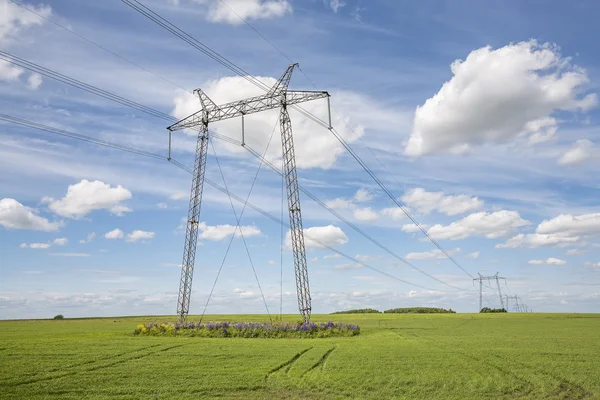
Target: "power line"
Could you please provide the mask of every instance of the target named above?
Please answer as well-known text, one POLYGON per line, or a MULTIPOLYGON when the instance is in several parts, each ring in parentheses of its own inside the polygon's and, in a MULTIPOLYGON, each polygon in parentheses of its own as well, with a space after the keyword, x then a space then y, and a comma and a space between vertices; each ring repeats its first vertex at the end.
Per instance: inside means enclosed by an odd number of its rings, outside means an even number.
MULTIPOLYGON (((88 84, 74 79, 34 63, 19 58, 6 53, 8 57, 7 61, 12 62, 34 71, 44 72, 48 76, 70 85, 124 105, 138 110, 161 119, 168 121, 177 121, 174 117, 151 108, 88 84)), ((300 186, 301 190, 324 208, 346 224, 376 245, 413 269, 439 282, 456 289, 463 290, 452 285, 448 284, 413 265, 392 252, 365 232, 333 210, 306 189, 300 186)), ((241 142, 226 136, 211 131, 211 135, 216 138, 235 145, 241 145, 241 142)), ((283 174, 276 167, 262 157, 269 167, 278 173, 283 174)), ((255 156, 261 158, 260 154, 253 150, 249 146, 245 146, 248 151, 255 156)), ((0 50, 0 59, 4 53, 0 50)), ((57 130, 53 128, 55 134, 57 130)))
POLYGON ((11 2, 25 10, 54 25, 85 41, 107 52, 132 65, 145 71, 150 74, 187 92, 190 92, 183 87, 156 73, 134 62, 95 42, 52 20, 46 17, 35 11, 25 5, 18 2, 14 0, 10 0, 11 2))
MULTIPOLYGON (((193 37, 136 0, 121 0, 125 3, 160 26, 177 36, 222 65, 228 68, 250 82, 267 91, 270 89, 261 82, 254 78, 247 72, 235 64, 193 37)), ((466 274, 470 277, 475 277, 464 268, 431 236, 396 198, 387 188, 382 182, 335 129, 309 112, 299 107, 294 108, 308 118, 327 128, 334 136, 384 192, 403 212, 428 239, 454 264, 466 274)), ((246 24, 250 24, 242 18, 246 24)), ((351 130, 353 129, 348 125, 351 130)))
MULTIPOLYGON (((407 281, 374 267, 363 261, 357 259, 315 238, 305 234, 307 238, 325 248, 349 260, 366 268, 400 282, 429 291, 438 292, 449 292, 444 290, 430 288, 407 281)), ((167 160, 167 158, 159 154, 148 152, 142 150, 105 141, 98 141, 91 137, 87 137, 87 142, 128 152, 155 159, 165 160, 170 162, 175 166, 191 174, 193 171, 188 167, 174 159, 167 160)), ((289 224, 271 214, 248 201, 238 196, 207 178, 204 181, 214 188, 225 194, 262 215, 281 225, 285 228, 289 228, 289 224)), ((54 133, 54 128, 27 121, 31 124, 25 125, 30 127, 51 133, 54 133)), ((79 136, 86 136, 77 134, 79 136)))

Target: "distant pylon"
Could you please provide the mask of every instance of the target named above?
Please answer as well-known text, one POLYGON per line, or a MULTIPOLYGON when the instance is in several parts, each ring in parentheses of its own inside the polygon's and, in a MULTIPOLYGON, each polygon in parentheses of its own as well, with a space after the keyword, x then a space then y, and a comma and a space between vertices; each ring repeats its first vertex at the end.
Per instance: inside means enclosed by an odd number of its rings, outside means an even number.
POLYGON ((479 277, 473 279, 473 281, 479 281, 480 292, 479 301, 479 311, 481 311, 483 307, 483 281, 487 279, 489 283, 493 279, 497 284, 499 297, 502 308, 505 308, 500 286, 499 281, 500 279, 504 279, 506 283, 506 278, 498 276, 499 272, 492 276, 483 276, 478 272, 479 277))

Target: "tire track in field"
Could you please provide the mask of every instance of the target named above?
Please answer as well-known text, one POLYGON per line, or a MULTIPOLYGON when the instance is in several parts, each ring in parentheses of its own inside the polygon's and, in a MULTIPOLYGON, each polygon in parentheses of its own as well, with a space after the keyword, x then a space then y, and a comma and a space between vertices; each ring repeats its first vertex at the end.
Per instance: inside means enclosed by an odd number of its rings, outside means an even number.
POLYGON ((35 378, 20 382, 17 382, 13 384, 7 384, 1 385, 8 387, 16 387, 31 384, 59 379, 69 376, 77 375, 77 374, 96 371, 102 369, 109 368, 116 365, 140 359, 176 348, 184 346, 186 344, 181 344, 158 350, 148 353, 120 360, 86 369, 71 371, 61 374, 55 376, 35 378))
POLYGON ((337 345, 334 345, 333 347, 326 351, 324 355, 313 365, 306 371, 300 375, 302 377, 312 371, 320 367, 321 371, 323 370, 326 361, 331 354, 337 347, 337 345))
POLYGON ((288 360, 274 368, 269 371, 265 376, 265 383, 271 375, 285 368, 285 373, 287 374, 291 368, 294 363, 304 354, 313 348, 315 346, 312 346, 308 348, 301 351, 297 353, 292 357, 288 360))
MULTIPOLYGON (((584 387, 577 383, 569 380, 561 376, 537 367, 521 362, 522 361, 511 360, 511 362, 517 364, 521 367, 532 371, 536 374, 546 376, 559 383, 555 396, 558 396, 567 392, 569 399, 584 399, 591 398, 595 395, 584 388, 584 387)), ((489 354, 495 358, 500 360, 504 360, 502 357, 494 353, 489 354)))
POLYGON ((72 364, 63 367, 59 367, 48 370, 50 373, 72 368, 77 367, 86 366, 84 365, 92 364, 97 362, 104 361, 116 358, 123 356, 141 351, 147 350, 156 347, 163 345, 161 343, 153 345, 124 352, 115 354, 108 356, 100 358, 72 364))

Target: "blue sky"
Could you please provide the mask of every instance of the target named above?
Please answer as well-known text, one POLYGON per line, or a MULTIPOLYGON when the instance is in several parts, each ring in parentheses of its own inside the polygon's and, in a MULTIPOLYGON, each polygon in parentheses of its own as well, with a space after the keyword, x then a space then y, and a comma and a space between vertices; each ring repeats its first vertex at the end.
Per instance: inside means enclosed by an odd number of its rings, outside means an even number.
MULTIPOLYGON (((300 184, 393 252, 440 281, 413 270, 372 243, 306 196, 301 197, 305 229, 319 240, 389 275, 381 274, 314 245, 307 248, 314 313, 357 307, 441 306, 464 312, 477 311, 478 297, 470 275, 499 273, 508 279, 502 291, 518 295, 535 311, 596 312, 600 281, 600 229, 598 161, 598 60, 594 38, 600 34, 593 18, 600 6, 592 2, 540 4, 509 1, 493 7, 476 2, 294 1, 226 0, 227 4, 303 69, 294 73, 291 88, 330 91, 334 126, 420 223, 469 274, 438 253, 327 130, 292 112, 300 184)), ((169 314, 175 313, 184 237, 182 222, 186 215, 191 175, 167 163, 0 122, 0 318, 169 314)), ((28 1, 23 5, 132 62, 126 61, 5 0, 0 0, 0 49, 180 119, 197 110, 200 104, 186 91, 202 87, 218 104, 258 94, 260 90, 120 2, 28 1)), ((168 122, 133 110, 0 60, 0 105, 3 114, 166 155, 168 122)), ((217 0, 143 1, 143 3, 265 83, 273 84, 290 61, 217 0)), ((292 258, 278 224, 248 208, 240 222, 270 311, 279 313, 281 257, 283 253, 283 312, 297 313, 292 258)), ((201 313, 236 224, 228 197, 205 184, 191 313, 201 313)), ((241 239, 234 238, 207 313, 260 313, 266 311, 241 239)), ((245 199, 259 164, 245 149, 215 139, 214 144, 229 190, 245 199)), ((246 141, 262 154, 275 127, 266 158, 279 166, 281 149, 276 110, 246 118, 246 141)), ((281 177, 263 167, 249 201, 279 218, 281 211, 281 177)), ((194 136, 181 130, 173 135, 173 157, 185 165, 193 166, 194 136)), ((239 119, 212 125, 215 132, 239 140, 242 132, 239 119)), ((207 179, 223 184, 212 149, 207 165, 207 179)), ((325 120, 326 101, 307 102, 306 109, 325 120)), ((485 305, 499 307, 497 294, 486 286, 485 305)))

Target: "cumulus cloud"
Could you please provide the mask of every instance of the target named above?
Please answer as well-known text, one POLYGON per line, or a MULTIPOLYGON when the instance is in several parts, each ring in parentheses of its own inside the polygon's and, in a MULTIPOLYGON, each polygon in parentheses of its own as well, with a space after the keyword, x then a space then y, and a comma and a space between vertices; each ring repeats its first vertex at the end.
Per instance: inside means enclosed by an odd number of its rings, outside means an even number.
POLYGON ((510 238, 504 243, 496 244, 494 248, 512 248, 525 247, 534 248, 548 246, 559 246, 557 247, 567 246, 576 242, 580 239, 578 236, 571 237, 554 234, 544 234, 534 233, 532 234, 519 234, 510 238))
POLYGON ((481 253, 477 251, 477 252, 470 253, 465 256, 472 259, 475 259, 479 258, 480 254, 481 253))
POLYGON ((380 216, 370 208, 372 207, 367 207, 365 208, 358 208, 354 210, 353 215, 356 220, 365 222, 369 222, 377 220, 380 216))
POLYGON ((53 243, 54 245, 59 246, 63 246, 69 243, 67 238, 58 238, 53 241, 53 243))
MULTIPOLYGON (((401 228, 402 231, 410 233, 420 232, 421 231, 417 225, 412 223, 410 224, 404 224, 401 228)), ((426 229, 430 226, 426 224, 420 224, 420 227, 424 229, 426 229)))
POLYGON ((110 240, 121 239, 125 236, 124 235, 123 231, 117 228, 109 232, 104 235, 105 238, 110 240))
POLYGON ((566 263, 566 261, 551 257, 546 260, 530 260, 528 263, 532 265, 554 265, 558 266, 567 264, 566 263))
POLYGON ((362 268, 362 265, 358 263, 348 263, 344 264, 335 265, 333 268, 333 269, 338 270, 351 270, 358 269, 362 268))
POLYGON ((133 197, 130 191, 120 185, 113 188, 108 184, 97 180, 92 182, 85 179, 75 185, 69 185, 67 192, 64 198, 57 200, 46 196, 42 201, 48 204, 49 209, 60 216, 76 219, 84 216, 95 210, 106 209, 112 213, 120 216, 132 210, 120 203, 133 197))
POLYGON ((60 224, 56 222, 51 222, 47 219, 35 214, 35 210, 20 203, 14 199, 10 198, 4 198, 0 200, 0 225, 8 229, 23 229, 41 231, 56 231, 60 226, 60 224))
POLYGON ((326 4, 332 9, 334 13, 337 13, 338 10, 343 7, 346 6, 346 3, 340 0, 325 0, 326 4))
POLYGON ((538 225, 535 233, 526 235, 521 234, 509 239, 506 243, 496 245, 497 248, 513 248, 525 246, 533 248, 544 246, 555 246, 559 247, 566 246, 576 243, 583 237, 594 237, 600 235, 600 213, 593 213, 580 215, 562 214, 549 220, 545 220, 538 225))
POLYGON ((168 209, 168 204, 163 202, 161 202, 156 204, 157 208, 162 209, 168 209))
POLYGON ((203 222, 199 224, 200 233, 199 238, 214 241, 219 241, 229 237, 235 233, 235 237, 240 237, 242 233, 244 237, 260 236, 261 232, 256 226, 240 226, 238 229, 237 226, 227 224, 223 225, 210 226, 203 222))
POLYGON ((581 164, 590 158, 591 158, 594 146, 592 142, 586 139, 582 139, 575 142, 571 149, 564 153, 558 160, 558 164, 563 165, 576 165, 581 164))
POLYGON ((27 7, 31 9, 41 16, 30 12, 7 0, 0 0, 0 9, 3 11, 0 14, 0 45, 5 46, 20 38, 24 30, 36 25, 40 25, 44 23, 44 19, 40 17, 47 18, 51 16, 52 10, 50 6, 42 4, 36 5, 27 4, 27 7))
POLYGON ((436 239, 444 239, 455 240, 464 239, 473 236, 483 236, 490 239, 502 237, 510 233, 520 227, 531 224, 529 222, 521 218, 517 211, 512 211, 503 210, 492 213, 480 212, 471 214, 446 226, 443 226, 439 224, 435 225, 428 229, 428 234, 436 239))
MULTIPOLYGON (((291 108, 290 110, 294 133, 294 144, 298 169, 317 168, 327 169, 332 167, 339 156, 345 153, 345 149, 333 135, 314 135, 322 127, 291 108)), ((201 87, 215 103, 220 104, 263 94, 264 91, 241 77, 225 77, 205 84, 201 87)), ((245 118, 245 127, 246 137, 258 143, 267 143, 279 116, 279 110, 272 110, 250 115, 245 118)), ((371 99, 352 93, 340 92, 336 94, 336 99, 339 103, 338 111, 342 114, 352 114, 357 109, 369 111, 375 106, 371 99)), ((171 114, 177 118, 184 118, 198 111, 200 107, 199 100, 188 92, 180 92, 175 99, 175 107, 171 114)), ((332 122, 346 142, 353 143, 364 135, 364 128, 360 126, 350 130, 347 123, 348 119, 334 113, 332 122)), ((212 129, 226 136, 234 132, 234 139, 239 140, 240 120, 234 119, 221 122, 212 129)), ((328 120, 326 100, 302 103, 302 108, 323 120, 328 120)), ((278 166, 281 159, 281 135, 275 135, 265 157, 278 166)), ((217 141, 217 151, 247 157, 247 151, 243 147, 217 141)), ((276 82, 276 78, 266 77, 254 77, 269 87, 276 82)))
POLYGON ((177 192, 168 197, 172 200, 181 200, 188 199, 189 197, 189 193, 183 192, 177 192))
MULTIPOLYGON (((439 249, 435 249, 429 252, 415 252, 407 254, 405 257, 408 260, 423 260, 438 259, 442 259, 447 256, 439 249)), ((453 255, 461 251, 459 247, 455 249, 450 251, 446 251, 449 255, 453 255)))
POLYGON ((580 256, 586 253, 584 252, 586 251, 579 249, 570 249, 565 252, 565 256, 580 256))
POLYGON ((51 244, 47 243, 33 243, 29 244, 25 243, 21 243, 20 248, 42 249, 47 249, 51 247, 51 244))
POLYGON ((29 77, 27 81, 27 87, 31 90, 35 91, 36 90, 41 86, 42 82, 42 76, 36 73, 32 73, 29 77))
POLYGON ((423 214, 428 214, 435 211, 443 213, 450 216, 461 214, 470 211, 474 211, 482 208, 484 202, 476 197, 472 197, 465 194, 457 195, 446 195, 442 192, 428 192, 423 188, 414 188, 406 192, 401 199, 404 203, 412 209, 416 209, 423 214))
POLYGON ((350 200, 345 199, 341 198, 335 198, 337 199, 326 201, 327 208, 328 207, 334 209, 348 209, 353 207, 352 201, 350 200))
POLYGON ((208 8, 208 12, 206 16, 207 20, 214 23, 224 23, 234 25, 239 25, 244 24, 244 20, 272 19, 281 17, 293 11, 291 4, 288 0, 229 0, 225 3, 219 0, 194 0, 197 2, 204 5, 208 8))
POLYGON ((530 142, 542 141, 555 133, 556 121, 551 119, 551 114, 557 111, 586 111, 595 106, 597 101, 596 94, 584 95, 584 86, 589 80, 585 71, 571 64, 570 59, 561 57, 556 46, 547 44, 539 45, 534 39, 493 49, 489 46, 472 51, 465 60, 456 60, 451 64, 452 78, 442 86, 439 92, 416 109, 412 131, 405 149, 406 155, 417 156, 444 152, 463 153, 473 147, 489 143, 503 143, 522 135, 530 135, 530 142))
POLYGON ((389 208, 385 208, 381 210, 381 215, 390 217, 393 221, 397 221, 405 218, 407 216, 406 215, 402 209, 398 207, 393 207, 389 208))
POLYGON ((96 233, 95 232, 91 232, 93 233, 88 234, 86 238, 79 241, 80 244, 84 244, 89 243, 96 237, 96 233))
POLYGON ((600 271, 600 262, 586 262, 585 261, 584 266, 592 269, 599 269, 600 271))
MULTIPOLYGON (((348 238, 341 228, 331 225, 326 226, 314 227, 304 229, 305 245, 306 248, 324 248, 323 244, 330 246, 343 245, 348 242, 348 238)), ((291 237, 291 232, 288 230, 286 237, 286 245, 288 248, 292 248, 291 237)), ((332 257, 323 257, 327 259, 332 257)))
POLYGON ((135 242, 146 239, 151 239, 155 236, 155 232, 151 232, 139 230, 134 230, 134 231, 127 235, 126 241, 129 242, 135 242))
POLYGON ((354 201, 358 203, 371 201, 374 197, 373 193, 369 190, 367 189, 362 188, 358 189, 354 196, 354 201))
MULTIPOLYGON (((12 64, 4 60, 0 60, 0 81, 4 81, 8 82, 17 81, 24 71, 23 69, 12 64)), ((0 5, 1 8, 1 2, 0 5)))
POLYGON ((336 253, 332 253, 334 254, 328 254, 324 256, 323 255, 323 259, 337 259, 341 258, 341 255, 336 253))

